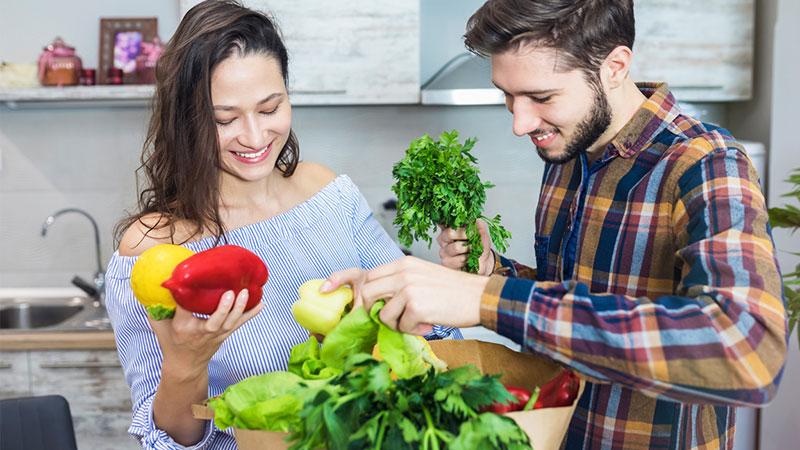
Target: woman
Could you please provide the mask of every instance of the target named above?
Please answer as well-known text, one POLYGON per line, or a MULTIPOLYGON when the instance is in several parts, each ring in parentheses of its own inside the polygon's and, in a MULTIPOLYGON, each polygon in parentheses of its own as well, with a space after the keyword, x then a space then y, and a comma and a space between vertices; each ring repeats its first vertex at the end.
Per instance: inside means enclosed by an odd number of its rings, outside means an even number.
MULTIPOLYGON (((321 165, 299 162, 298 143, 291 129, 291 107, 287 93, 288 57, 278 31, 266 16, 229 1, 206 1, 188 11, 158 62, 156 97, 142 164, 149 186, 140 195, 140 211, 119 224, 120 245, 107 270, 107 304, 127 381, 132 388, 133 422, 129 430, 146 448, 186 446, 209 448, 236 448, 232 436, 215 429, 210 422, 192 419, 190 405, 221 393, 226 387, 252 375, 286 368, 291 347, 305 340, 309 334, 293 320, 290 309, 300 284, 311 278, 322 278, 347 267, 373 268, 403 255, 374 219, 362 195, 347 176, 337 176, 321 165), (198 252, 224 242, 243 246, 257 253, 267 264, 271 273, 260 305, 244 313, 248 292, 224 294, 217 310, 207 318, 200 318, 178 307, 173 320, 150 321, 130 290, 129 275, 138 254, 158 243, 178 243, 198 252)), ((435 329, 440 338, 451 332, 447 329, 435 329)))

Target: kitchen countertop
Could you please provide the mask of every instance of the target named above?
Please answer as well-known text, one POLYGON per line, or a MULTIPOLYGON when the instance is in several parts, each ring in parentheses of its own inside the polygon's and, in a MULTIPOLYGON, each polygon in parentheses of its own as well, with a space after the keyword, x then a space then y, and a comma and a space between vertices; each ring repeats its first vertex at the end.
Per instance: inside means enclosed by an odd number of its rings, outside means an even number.
POLYGON ((116 349, 113 331, 81 331, 39 332, 26 330, 24 331, 4 332, 0 333, 0 350, 95 350, 116 349))
MULTIPOLYGON (((116 349, 113 332, 109 329, 100 330, 82 329, 72 330, 68 329, 56 330, 16 329, 18 330, 0 330, 0 351, 45 350, 112 350, 116 349)), ((41 288, 0 288, 0 298, 24 298, 35 297, 39 298, 81 296, 86 296, 83 292, 74 287, 45 287, 41 288)))

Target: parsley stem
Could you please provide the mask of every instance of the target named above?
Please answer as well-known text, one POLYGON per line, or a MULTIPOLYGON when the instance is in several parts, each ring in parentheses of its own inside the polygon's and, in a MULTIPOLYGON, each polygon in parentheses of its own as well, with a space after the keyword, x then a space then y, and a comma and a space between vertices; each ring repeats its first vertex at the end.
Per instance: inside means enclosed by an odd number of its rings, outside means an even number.
POLYGON ((375 442, 375 449, 380 450, 382 445, 386 428, 386 412, 384 411, 380 413, 380 417, 378 421, 378 428, 379 430, 375 442))
POLYGON ((431 442, 433 450, 439 450, 439 441, 438 437, 436 433, 436 428, 434 424, 430 413, 427 408, 423 405, 422 409, 426 420, 427 428, 425 432, 425 436, 424 441, 428 440, 431 442))
POLYGON ((540 387, 537 386, 527 402, 526 403, 523 408, 523 411, 527 411, 532 410, 540 394, 540 387))
POLYGON ((335 404, 333 408, 334 411, 338 409, 340 407, 354 399, 355 399, 365 394, 360 392, 357 392, 342 396, 337 399, 335 404))

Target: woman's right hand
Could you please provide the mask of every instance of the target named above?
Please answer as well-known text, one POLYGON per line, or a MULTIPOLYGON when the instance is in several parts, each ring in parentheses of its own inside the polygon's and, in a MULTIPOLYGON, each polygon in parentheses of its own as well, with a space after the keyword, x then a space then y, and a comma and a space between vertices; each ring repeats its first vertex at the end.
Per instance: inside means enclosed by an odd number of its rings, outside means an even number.
POLYGON ((206 373, 209 360, 217 351, 224 340, 245 322, 259 313, 264 305, 259 302, 255 307, 244 313, 249 294, 247 289, 242 289, 234 299, 234 291, 228 291, 223 294, 216 310, 206 319, 196 317, 193 313, 178 305, 174 317, 170 320, 157 321, 148 319, 158 339, 164 358, 163 366, 179 373, 188 378, 206 373))
MULTIPOLYGON (((442 228, 436 240, 440 247, 439 254, 442 265, 455 270, 462 270, 466 262, 469 251, 465 228, 442 228)), ((494 271, 495 257, 494 253, 491 247, 492 244, 487 225, 482 220, 477 220, 476 223, 483 247, 483 251, 479 259, 479 266, 478 275, 490 276, 494 271)))

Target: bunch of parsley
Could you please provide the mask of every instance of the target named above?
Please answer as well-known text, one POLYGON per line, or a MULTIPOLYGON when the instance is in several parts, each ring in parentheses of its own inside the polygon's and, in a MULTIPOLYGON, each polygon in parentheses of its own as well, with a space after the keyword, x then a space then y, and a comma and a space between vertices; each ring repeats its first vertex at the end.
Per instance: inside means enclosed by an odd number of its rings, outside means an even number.
POLYGON ((300 414, 302 420, 289 439, 293 442, 290 450, 309 450, 324 448, 331 450, 370 449, 473 450, 479 448, 510 449, 531 449, 528 437, 511 419, 492 413, 480 413, 479 410, 495 401, 503 402, 514 400, 495 376, 481 375, 474 366, 465 366, 439 373, 432 369, 423 375, 392 381, 389 366, 384 362, 375 360, 366 354, 354 354, 347 359, 344 373, 332 379, 310 401, 306 401, 300 414))
POLYGON ((479 218, 487 223, 492 241, 499 251, 505 251, 510 234, 500 223, 500 214, 491 219, 482 215, 486 197, 485 190, 495 185, 480 180, 477 159, 470 153, 476 142, 476 138, 470 138, 462 145, 458 139, 458 132, 454 130, 441 134, 437 142, 427 134, 412 141, 404 158, 393 166, 393 175, 395 182, 391 189, 397 197, 398 212, 394 222, 398 227, 398 238, 404 246, 409 246, 415 241, 426 240, 430 248, 432 240, 430 234, 439 225, 451 228, 466 228, 467 244, 470 249, 464 269, 468 272, 477 273, 483 247, 476 223, 479 218))

